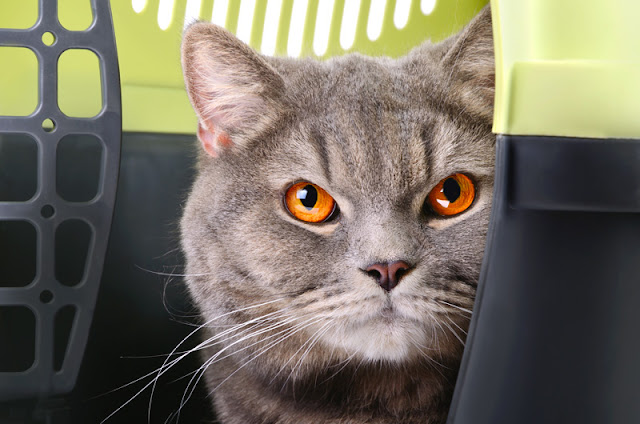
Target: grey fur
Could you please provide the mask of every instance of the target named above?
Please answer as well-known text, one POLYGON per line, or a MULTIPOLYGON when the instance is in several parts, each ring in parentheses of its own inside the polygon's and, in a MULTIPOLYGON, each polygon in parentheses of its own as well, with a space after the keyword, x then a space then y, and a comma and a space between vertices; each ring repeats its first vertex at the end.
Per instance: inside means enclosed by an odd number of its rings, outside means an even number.
POLYGON ((236 112, 242 119, 216 119, 214 132, 230 134, 231 145, 215 144, 213 156, 201 153, 198 176, 186 206, 182 222, 182 246, 187 258, 187 284, 207 326, 208 338, 238 325, 206 350, 203 360, 218 354, 219 361, 207 368, 206 377, 219 418, 225 423, 444 423, 460 359, 480 266, 489 217, 493 179, 494 136, 490 133, 493 95, 493 56, 490 13, 486 7, 462 33, 436 45, 426 43, 399 60, 349 55, 322 62, 261 57, 220 28, 202 22, 191 26, 184 35, 183 60, 186 84, 200 121, 208 119, 207 101, 223 112, 234 95, 217 99, 218 87, 209 90, 207 67, 225 68, 231 76, 224 82, 242 91, 250 84, 253 91, 240 92, 251 107, 236 112), (294 219, 283 206, 283 194, 292 183, 305 180, 315 183, 332 195, 341 209, 339 217, 323 224, 308 224, 294 219), (459 171, 473 177, 477 191, 475 202, 466 212, 451 218, 438 217, 424 207, 426 195, 440 180, 459 171), (404 260, 415 267, 389 295, 361 270, 371 263, 404 260), (274 345, 278 331, 291 336, 274 345))

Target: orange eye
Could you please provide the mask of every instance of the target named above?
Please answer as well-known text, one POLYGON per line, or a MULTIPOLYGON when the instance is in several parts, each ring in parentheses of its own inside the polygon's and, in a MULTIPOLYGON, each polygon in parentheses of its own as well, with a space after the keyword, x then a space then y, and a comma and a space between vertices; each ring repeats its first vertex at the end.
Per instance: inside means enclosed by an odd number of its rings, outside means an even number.
POLYGON ((323 189, 316 185, 308 182, 301 182, 294 185, 288 189, 285 195, 285 205, 289 212, 296 218, 302 221, 313 223, 319 223, 325 221, 331 216, 335 209, 336 204, 334 199, 323 189))
POLYGON ((427 199, 429 205, 434 212, 442 216, 452 216, 463 212, 469 208, 473 201, 475 196, 475 188, 473 183, 465 174, 456 173, 440 181, 430 192, 427 199))

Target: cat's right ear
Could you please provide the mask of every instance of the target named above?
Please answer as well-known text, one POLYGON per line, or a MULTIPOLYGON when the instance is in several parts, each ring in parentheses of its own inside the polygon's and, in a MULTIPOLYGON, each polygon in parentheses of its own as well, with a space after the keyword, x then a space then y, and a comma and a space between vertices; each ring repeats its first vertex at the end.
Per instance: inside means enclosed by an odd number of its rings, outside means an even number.
POLYGON ((488 4, 478 14, 455 39, 443 59, 443 64, 451 76, 450 87, 450 95, 462 102, 466 111, 481 117, 490 123, 493 118, 493 107, 495 91, 495 69, 494 48, 492 28, 491 10, 488 4))
POLYGON ((274 124, 282 110, 281 98, 284 90, 284 82, 275 70, 257 53, 226 30, 213 24, 204 22, 196 22, 188 27, 183 36, 182 49, 182 65, 186 88, 192 105, 198 117, 198 136, 208 154, 215 157, 227 149, 246 145, 251 138, 264 131, 274 124))

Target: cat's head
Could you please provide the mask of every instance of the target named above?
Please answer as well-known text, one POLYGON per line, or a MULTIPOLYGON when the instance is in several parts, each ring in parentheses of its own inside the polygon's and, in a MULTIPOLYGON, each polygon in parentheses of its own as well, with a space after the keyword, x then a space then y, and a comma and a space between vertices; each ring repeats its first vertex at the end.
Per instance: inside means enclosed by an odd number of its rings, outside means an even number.
POLYGON ((198 175, 182 218, 182 241, 187 260, 188 286, 206 322, 237 326, 236 344, 253 353, 278 340, 265 355, 281 365, 304 352, 318 360, 324 355, 310 353, 309 346, 339 361, 347 358, 398 363, 429 357, 459 356, 473 301, 487 232, 493 183, 494 137, 491 133, 494 75, 490 13, 486 7, 462 33, 439 44, 426 43, 399 60, 348 55, 323 62, 262 57, 226 31, 209 23, 195 23, 185 32, 182 57, 187 90, 199 120, 198 136, 202 145, 198 175), (263 334, 243 333, 247 329, 264 328, 263 334))

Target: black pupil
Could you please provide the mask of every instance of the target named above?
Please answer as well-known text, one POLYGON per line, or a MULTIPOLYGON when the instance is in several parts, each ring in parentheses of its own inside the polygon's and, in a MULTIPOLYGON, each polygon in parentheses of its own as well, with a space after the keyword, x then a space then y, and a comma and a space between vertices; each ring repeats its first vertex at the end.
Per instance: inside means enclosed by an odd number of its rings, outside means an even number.
POLYGON ((461 191, 459 183, 453 178, 449 178, 443 183, 443 187, 442 191, 446 198, 452 203, 456 201, 460 197, 461 191))
POLYGON ((301 201, 302 205, 308 210, 312 210, 317 203, 318 195, 316 188, 311 185, 306 185, 303 189, 299 190, 297 194, 297 198, 301 201))

